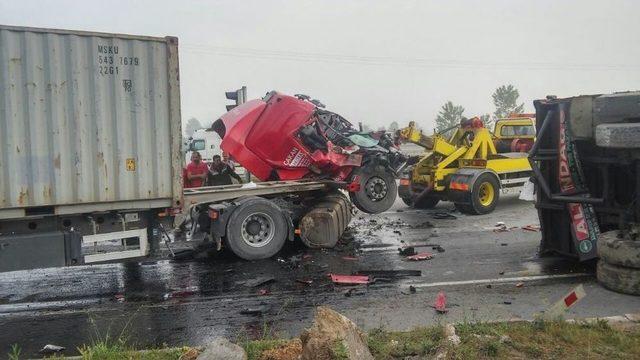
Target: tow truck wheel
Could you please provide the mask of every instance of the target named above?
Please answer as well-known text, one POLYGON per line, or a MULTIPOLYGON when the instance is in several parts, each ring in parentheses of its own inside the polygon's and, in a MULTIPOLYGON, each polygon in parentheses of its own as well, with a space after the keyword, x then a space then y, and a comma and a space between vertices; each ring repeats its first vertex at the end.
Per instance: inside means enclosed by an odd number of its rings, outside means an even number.
POLYGON ((269 258, 281 250, 285 242, 288 231, 288 226, 280 208, 273 203, 265 199, 259 198, 250 198, 245 201, 232 213, 227 225, 227 232, 226 243, 230 250, 239 257, 246 260, 253 260, 269 258))
POLYGON ((397 186, 395 176, 389 172, 379 167, 367 167, 358 169, 354 172, 354 176, 360 176, 360 191, 349 193, 351 200, 357 208, 366 213, 373 214, 381 213, 391 208, 397 196, 397 186))
POLYGON ((491 173, 482 173, 474 183, 471 194, 471 203, 469 207, 469 213, 477 215, 491 213, 495 208, 499 198, 499 185, 497 179, 491 173))

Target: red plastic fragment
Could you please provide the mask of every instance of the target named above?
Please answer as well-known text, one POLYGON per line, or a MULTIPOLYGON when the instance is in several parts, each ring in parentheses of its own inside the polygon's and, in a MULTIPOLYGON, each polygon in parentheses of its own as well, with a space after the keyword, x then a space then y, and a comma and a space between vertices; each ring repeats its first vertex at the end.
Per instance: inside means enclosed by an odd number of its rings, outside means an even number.
POLYGON ((528 231, 536 232, 540 231, 540 227, 536 225, 525 225, 527 226, 523 226, 522 229, 528 231))
POLYGON ((445 291, 441 291, 437 294, 436 299, 434 305, 435 310, 439 313, 445 313, 449 310, 446 309, 446 296, 444 292, 445 291))
POLYGON ((351 261, 358 261, 358 257, 352 256, 345 256, 341 258, 344 260, 351 261))
POLYGON ((369 276, 361 275, 345 275, 333 274, 329 274, 333 283, 338 284, 354 285, 359 284, 368 284, 370 280, 369 276))
POLYGON ((271 292, 267 289, 260 289, 258 292, 258 294, 262 296, 267 295, 271 292))
POLYGON ((433 254, 428 252, 422 252, 424 253, 419 253, 414 255, 408 256, 406 258, 407 260, 414 261, 419 261, 428 260, 433 258, 433 254))

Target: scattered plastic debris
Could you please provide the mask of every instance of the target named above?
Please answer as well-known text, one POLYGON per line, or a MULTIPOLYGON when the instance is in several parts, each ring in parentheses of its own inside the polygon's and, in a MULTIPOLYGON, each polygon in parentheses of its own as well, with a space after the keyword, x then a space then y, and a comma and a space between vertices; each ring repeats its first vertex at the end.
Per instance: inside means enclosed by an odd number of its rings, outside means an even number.
POLYGON ((522 288, 524 286, 524 282, 520 282, 515 285, 517 288, 522 288))
POLYGON ((50 344, 48 344, 44 346, 39 352, 43 354, 49 354, 58 353, 63 351, 67 349, 66 348, 61 346, 50 344))
POLYGON ((418 261, 429 260, 433 258, 433 254, 428 252, 422 252, 424 253, 419 253, 414 255, 408 256, 406 258, 407 260, 414 261, 418 261))
POLYGON ((503 301, 503 304, 507 305, 511 305, 513 303, 510 301, 503 301))
POLYGON ((540 226, 536 225, 527 225, 522 227, 523 230, 528 231, 536 232, 540 231, 540 226))
POLYGON ((125 296, 122 294, 116 294, 115 297, 116 301, 121 303, 125 301, 125 296))
POLYGON ((358 261, 359 259, 358 257, 352 256, 343 256, 342 259, 348 261, 358 261))
POLYGON ((443 212, 436 212, 431 215, 432 218, 437 219, 457 219, 457 216, 453 215, 449 213, 443 212))
POLYGON ((347 297, 362 295, 366 295, 366 291, 359 289, 353 288, 351 288, 344 292, 344 296, 347 297))
POLYGON ((446 295, 444 291, 440 291, 437 295, 433 306, 436 311, 441 314, 448 312, 446 308, 446 301, 447 303, 446 295))
POLYGON ((270 293, 271 292, 267 289, 260 289, 258 292, 258 294, 262 296, 269 295, 270 293))
POLYGON ((331 281, 335 284, 347 285, 351 285, 368 284, 370 281, 370 277, 366 275, 349 275, 329 274, 331 281))
POLYGON ((300 283, 304 284, 309 285, 313 283, 313 280, 309 279, 296 279, 295 281, 299 283, 300 283))

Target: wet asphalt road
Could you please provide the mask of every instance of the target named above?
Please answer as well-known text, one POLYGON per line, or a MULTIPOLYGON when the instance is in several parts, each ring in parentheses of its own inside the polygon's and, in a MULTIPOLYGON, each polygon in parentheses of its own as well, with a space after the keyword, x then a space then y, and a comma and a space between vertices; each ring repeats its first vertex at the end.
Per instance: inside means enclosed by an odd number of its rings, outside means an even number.
POLYGON ((176 262, 164 260, 13 272, 0 275, 0 358, 6 354, 11 344, 18 343, 26 354, 33 355, 46 343, 66 346, 71 354, 77 346, 99 339, 125 337, 136 346, 167 345, 202 345, 213 337, 254 338, 269 334, 294 336, 311 323, 315 305, 328 305, 340 311, 365 328, 383 327, 401 329, 441 322, 501 320, 519 318, 531 318, 581 282, 585 287, 588 296, 568 312, 568 317, 607 316, 640 311, 640 298, 612 293, 598 286, 589 269, 562 258, 538 258, 537 253, 540 233, 521 230, 521 226, 538 223, 533 204, 509 197, 503 199, 494 213, 482 216, 466 216, 453 212, 457 219, 432 219, 433 212, 450 212, 452 205, 444 202, 432 211, 409 210, 399 202, 388 212, 378 215, 357 215, 352 223, 355 238, 332 250, 309 250, 294 244, 287 247, 277 258, 254 262, 240 261, 225 253, 214 258, 176 262), (353 288, 333 285, 327 277, 327 273, 348 274, 370 270, 400 270, 420 270, 421 276, 396 277, 377 273, 375 284, 353 288), (428 247, 418 248, 435 254, 432 260, 411 263, 398 254, 397 247, 410 244, 439 244, 444 252, 428 247), (439 291, 445 291, 450 312, 440 316, 430 307, 439 291), (503 221, 512 231, 498 233, 491 231, 497 221, 503 221), (247 282, 261 277, 274 278, 271 282, 255 286, 247 282), (416 293, 409 292, 410 284, 416 287, 416 293), (514 285, 521 281, 525 283, 521 288, 514 285))

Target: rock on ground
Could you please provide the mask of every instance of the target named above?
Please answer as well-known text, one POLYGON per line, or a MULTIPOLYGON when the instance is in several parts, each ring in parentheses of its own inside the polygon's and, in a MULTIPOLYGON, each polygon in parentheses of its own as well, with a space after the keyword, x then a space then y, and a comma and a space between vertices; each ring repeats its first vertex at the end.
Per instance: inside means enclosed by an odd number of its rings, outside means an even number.
POLYGON ((301 360, 330 360, 334 359, 341 342, 348 358, 352 360, 374 360, 368 348, 366 336, 351 320, 327 307, 317 307, 313 325, 309 329, 305 330, 301 336, 302 346, 303 350, 301 360))
POLYGON ((224 338, 216 338, 208 344, 205 348, 203 352, 197 357, 197 360, 246 360, 247 356, 243 348, 237 345, 230 342, 224 338))

